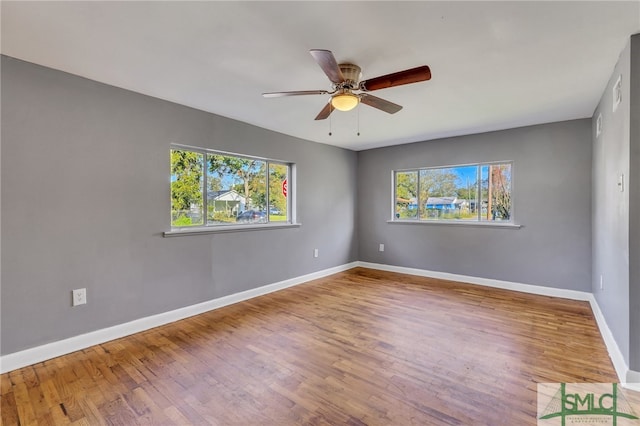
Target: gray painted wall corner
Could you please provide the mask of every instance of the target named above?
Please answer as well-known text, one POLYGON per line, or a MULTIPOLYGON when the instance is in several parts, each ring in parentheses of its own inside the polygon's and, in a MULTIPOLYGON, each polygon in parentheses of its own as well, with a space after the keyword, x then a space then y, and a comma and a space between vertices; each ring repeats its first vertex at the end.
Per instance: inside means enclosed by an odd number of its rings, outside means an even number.
POLYGON ((636 371, 637 382, 640 382, 640 245, 640 33, 631 37, 630 55, 631 59, 630 70, 630 166, 628 184, 630 201, 629 212, 630 221, 629 246, 630 265, 629 278, 630 346, 630 368, 636 371))
POLYGON ((593 244, 593 277, 592 290, 626 363, 630 362, 630 289, 629 285, 630 261, 629 243, 630 233, 630 190, 634 186, 631 180, 630 159, 630 130, 629 126, 630 104, 630 43, 622 51, 593 116, 593 165, 592 180, 593 202, 592 208, 593 214, 592 232, 593 244), (619 77, 622 82, 622 95, 621 102, 614 111, 614 99, 613 88, 619 77), (627 176, 627 190, 620 192, 618 184, 619 175, 627 176), (601 116, 601 134, 597 135, 597 119, 601 116), (599 288, 601 275, 603 280, 603 289, 599 288))

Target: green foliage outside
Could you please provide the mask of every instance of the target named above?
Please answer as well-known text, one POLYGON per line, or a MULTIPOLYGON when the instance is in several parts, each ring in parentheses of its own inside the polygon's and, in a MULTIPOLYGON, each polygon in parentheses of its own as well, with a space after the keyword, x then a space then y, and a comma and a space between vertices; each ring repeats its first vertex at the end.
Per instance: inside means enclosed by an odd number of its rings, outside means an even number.
POLYGON ((289 177, 287 176, 288 170, 288 166, 280 164, 269 164, 269 207, 270 211, 269 216, 270 221, 287 221, 287 200, 282 191, 282 183, 289 177), (271 214, 272 209, 279 213, 271 214))
POLYGON ((172 221, 172 225, 180 227, 185 226, 189 226, 193 225, 192 220, 191 218, 185 215, 179 215, 177 218, 172 221))
MULTIPOLYGON (((456 182, 459 176, 451 169, 426 169, 420 171, 419 178, 420 194, 419 213, 421 219, 426 219, 431 217, 435 213, 441 213, 438 211, 433 212, 426 208, 426 204, 429 197, 448 197, 455 196, 457 189, 456 182)), ((445 217, 439 217, 441 220, 445 217)))
POLYGON ((411 209, 411 203, 418 204, 417 195, 418 171, 411 171, 409 172, 396 172, 396 212, 397 218, 404 219, 412 219, 416 218, 417 208, 411 209))
POLYGON ((234 183, 232 188, 244 196, 247 201, 246 210, 254 209, 259 210, 265 205, 265 172, 266 162, 260 160, 243 158, 221 155, 207 155, 208 169, 211 174, 219 179, 232 178, 234 183))
POLYGON ((209 213, 208 218, 210 221, 228 223, 236 221, 236 217, 228 214, 227 212, 223 211, 214 211, 211 207, 210 211, 210 215, 209 213))
MULTIPOLYGON (((244 197, 245 203, 243 210, 271 211, 269 221, 287 221, 287 199, 282 193, 282 183, 287 177, 289 167, 283 164, 271 163, 262 160, 215 154, 205 154, 184 150, 171 150, 171 202, 172 226, 202 225, 203 187, 206 160, 206 172, 207 190, 216 192, 233 190, 244 197), (267 197, 267 178, 269 183, 269 201, 267 197)), ((228 223, 235 222, 237 214, 241 212, 239 208, 241 202, 221 202, 211 199, 207 201, 207 222, 228 223)))
POLYGON ((482 220, 509 220, 511 212, 511 164, 495 164, 478 166, 464 166, 457 168, 423 169, 414 171, 396 172, 396 218, 403 219, 415 219, 419 213, 420 220, 452 220, 477 219, 480 212, 482 220), (448 197, 464 200, 459 209, 452 210, 433 208, 427 208, 427 201, 431 197, 441 198, 448 197), (477 180, 461 183, 460 170, 466 168, 472 169, 472 173, 467 174, 477 175, 478 167, 482 167, 482 176, 485 176, 478 185, 477 180), (479 213, 478 208, 482 209, 479 213))
POLYGON ((192 223, 192 219, 187 216, 193 206, 202 208, 202 193, 201 189, 203 180, 203 154, 189 151, 179 150, 171 150, 171 204, 172 226, 184 226, 202 224, 202 222, 196 223, 192 223))

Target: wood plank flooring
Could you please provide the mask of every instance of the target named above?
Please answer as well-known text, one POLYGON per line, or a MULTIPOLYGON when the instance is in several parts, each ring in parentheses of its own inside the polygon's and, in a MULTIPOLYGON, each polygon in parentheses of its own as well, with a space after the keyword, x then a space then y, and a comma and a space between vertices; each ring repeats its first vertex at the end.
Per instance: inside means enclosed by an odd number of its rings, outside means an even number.
POLYGON ((618 381, 588 303, 532 295, 433 279, 359 268, 100 345, 1 375, 2 425, 192 425, 536 425, 536 382, 613 382, 618 381))

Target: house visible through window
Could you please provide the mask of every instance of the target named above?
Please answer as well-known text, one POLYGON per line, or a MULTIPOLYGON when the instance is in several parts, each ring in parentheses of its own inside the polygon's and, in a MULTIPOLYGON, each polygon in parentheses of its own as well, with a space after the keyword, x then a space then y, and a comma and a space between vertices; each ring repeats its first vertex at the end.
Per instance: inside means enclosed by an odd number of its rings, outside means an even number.
POLYGON ((394 172, 394 220, 436 221, 499 221, 508 222, 512 221, 512 200, 511 196, 512 176, 512 163, 491 163, 434 168, 428 168, 398 171, 394 172))
POLYGON ((291 165, 287 163, 211 151, 179 147, 171 148, 171 227, 242 225, 240 224, 265 224, 271 222, 290 222, 288 189, 291 165))

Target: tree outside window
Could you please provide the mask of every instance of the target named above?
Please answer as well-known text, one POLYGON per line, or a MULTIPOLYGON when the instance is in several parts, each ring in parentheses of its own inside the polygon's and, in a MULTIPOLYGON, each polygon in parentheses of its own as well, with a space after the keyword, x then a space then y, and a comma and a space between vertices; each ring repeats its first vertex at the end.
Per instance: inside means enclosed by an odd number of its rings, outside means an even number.
POLYGON ((443 220, 466 221, 512 221, 511 183, 512 179, 512 163, 489 163, 399 171, 394 172, 395 204, 394 220, 403 220, 436 221, 443 220))
POLYGON ((200 225, 259 224, 274 221, 289 222, 287 197, 282 188, 288 182, 290 165, 262 159, 206 151, 202 152, 174 147, 171 151, 171 223, 173 227, 182 227, 200 225))

